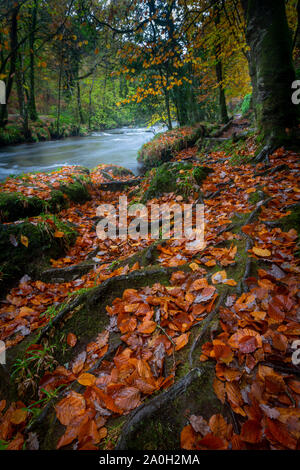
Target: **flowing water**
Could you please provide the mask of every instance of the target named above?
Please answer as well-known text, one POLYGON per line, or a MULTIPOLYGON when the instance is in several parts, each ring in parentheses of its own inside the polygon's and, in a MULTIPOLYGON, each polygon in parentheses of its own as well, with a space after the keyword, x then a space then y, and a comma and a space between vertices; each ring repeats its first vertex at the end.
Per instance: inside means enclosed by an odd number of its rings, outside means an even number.
POLYGON ((96 132, 86 137, 76 137, 55 141, 26 144, 22 144, 0 148, 0 180, 4 180, 7 176, 36 171, 48 171, 66 165, 82 165, 89 168, 93 168, 101 163, 114 164, 126 167, 136 174, 138 173, 137 153, 141 146, 152 138, 154 134, 151 130, 143 128, 127 128, 123 128, 100 132, 96 132))

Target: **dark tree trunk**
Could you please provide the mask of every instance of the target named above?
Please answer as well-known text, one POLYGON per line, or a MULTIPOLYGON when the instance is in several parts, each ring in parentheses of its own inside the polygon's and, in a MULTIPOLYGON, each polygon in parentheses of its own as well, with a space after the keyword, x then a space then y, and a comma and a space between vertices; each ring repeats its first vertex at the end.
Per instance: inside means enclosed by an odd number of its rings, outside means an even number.
POLYGON ((18 42, 18 21, 19 5, 17 5, 12 11, 11 21, 10 26, 10 46, 11 50, 10 65, 8 77, 6 81, 6 104, 0 105, 0 127, 4 127, 7 123, 8 115, 7 107, 9 98, 11 93, 16 67, 17 56, 18 42))
POLYGON ((37 0, 35 0, 34 3, 32 13, 32 19, 30 28, 31 28, 29 40, 30 54, 30 66, 29 70, 30 82, 30 87, 29 110, 29 115, 31 120, 35 121, 39 118, 36 110, 35 93, 35 55, 34 50, 35 36, 35 32, 37 21, 37 0))
POLYGON ((165 90, 165 102, 167 114, 167 120, 168 129, 171 130, 172 130, 172 122, 170 108, 170 99, 168 90, 165 90))
POLYGON ((217 79, 219 86, 218 85, 219 95, 220 116, 220 118, 222 123, 226 124, 229 120, 227 109, 225 94, 224 88, 223 85, 223 77, 222 62, 219 60, 217 60, 216 67, 216 73, 217 79))
POLYGON ((295 78, 295 74, 292 59, 292 43, 287 21, 284 0, 242 0, 246 23, 246 39, 250 48, 249 57, 249 65, 253 88, 253 100, 256 112, 257 127, 261 130, 265 142, 273 146, 284 144, 288 138, 288 133, 285 129, 292 129, 296 124, 296 109, 291 100, 291 85, 295 78))
POLYGON ((91 85, 89 91, 89 99, 88 116, 88 129, 91 130, 91 126, 92 110, 92 95, 94 86, 95 78, 95 71, 94 71, 92 80, 91 85))
POLYGON ((22 70, 23 67, 21 54, 19 54, 19 57, 18 62, 16 68, 16 83, 19 106, 20 114, 23 124, 23 131, 25 138, 29 138, 30 136, 29 126, 28 119, 28 109, 26 105, 25 97, 24 92, 24 78, 22 70))
MULTIPOLYGON (((217 43, 215 48, 216 62, 216 73, 218 85, 219 101, 220 114, 220 118, 222 123, 226 124, 229 120, 226 103, 225 92, 223 85, 223 69, 222 62, 220 58, 221 50, 221 38, 218 30, 217 33, 217 43)), ((215 24, 217 28, 220 23, 220 11, 218 6, 215 6, 215 24)))

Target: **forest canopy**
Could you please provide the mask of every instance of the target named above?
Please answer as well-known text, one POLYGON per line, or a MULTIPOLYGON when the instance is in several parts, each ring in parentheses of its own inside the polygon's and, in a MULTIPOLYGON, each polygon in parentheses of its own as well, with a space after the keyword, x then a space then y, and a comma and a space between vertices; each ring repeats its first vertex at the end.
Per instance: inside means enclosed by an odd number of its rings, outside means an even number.
MULTIPOLYGON (((251 36, 251 21, 259 22, 263 12, 263 2, 249 2, 234 0, 219 1, 159 0, 128 1, 76 0, 0 0, 0 79, 6 83, 6 106, 1 105, 0 122, 1 130, 16 120, 27 138, 34 137, 34 122, 47 121, 54 136, 59 137, 68 129, 75 133, 127 125, 151 125, 162 121, 170 129, 175 120, 182 126, 202 121, 218 121, 226 123, 232 114, 247 112, 257 97, 255 71, 260 64, 255 64, 249 49, 256 39, 251 36)), ((269 15, 281 17, 274 26, 280 29, 283 36, 280 68, 285 67, 285 80, 293 81, 293 69, 298 67, 298 24, 297 1, 277 2, 278 6, 271 8, 269 15), (292 49, 294 54, 294 65, 292 61, 292 49)), ((295 121, 295 109, 291 108, 289 124, 283 127, 291 127, 295 121)), ((284 94, 290 94, 291 82, 284 94)), ((272 55, 267 56, 268 63, 272 61, 272 55)), ((264 51, 261 43, 259 49, 264 51)))

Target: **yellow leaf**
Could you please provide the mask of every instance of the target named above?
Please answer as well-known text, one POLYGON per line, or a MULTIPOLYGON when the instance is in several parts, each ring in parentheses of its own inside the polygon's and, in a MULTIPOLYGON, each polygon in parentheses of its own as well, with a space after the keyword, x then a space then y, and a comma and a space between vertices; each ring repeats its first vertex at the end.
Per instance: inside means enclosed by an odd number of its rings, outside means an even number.
POLYGON ((199 271, 201 269, 198 264, 193 262, 193 264, 192 262, 189 266, 192 270, 193 271, 199 271))
POLYGON ((21 235, 21 242, 27 249, 29 242, 29 241, 27 237, 23 235, 21 235))
POLYGON ((252 252, 258 256, 263 257, 267 257, 271 256, 271 251, 267 249, 263 249, 258 247, 253 247, 252 251, 254 251, 252 252))
POLYGON ((78 377, 77 381, 82 385, 86 386, 90 386, 94 384, 96 380, 96 378, 94 375, 87 373, 83 373, 78 377))

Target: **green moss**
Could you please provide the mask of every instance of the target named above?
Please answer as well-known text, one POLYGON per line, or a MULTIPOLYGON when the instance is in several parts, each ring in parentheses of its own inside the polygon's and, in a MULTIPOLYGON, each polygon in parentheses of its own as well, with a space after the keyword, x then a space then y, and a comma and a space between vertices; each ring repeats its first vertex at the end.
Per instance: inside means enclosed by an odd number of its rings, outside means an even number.
POLYGON ((186 148, 194 145, 201 135, 203 131, 202 127, 198 124, 192 127, 185 127, 179 128, 156 135, 151 141, 143 145, 138 154, 138 161, 142 164, 145 169, 155 168, 165 162, 170 160, 173 154, 186 148))
MULTIPOLYGON (((68 246, 75 241, 76 233, 68 224, 62 222, 55 218, 52 225, 44 221, 39 221, 38 223, 24 222, 16 224, 2 225, 0 228, 0 266, 1 276, 0 280, 2 288, 2 291, 11 284, 12 281, 26 274, 35 273, 38 267, 48 262, 50 257, 54 258, 62 255, 68 246), (55 230, 64 231, 64 238, 55 238, 53 234, 55 230), (21 241, 21 236, 28 238, 28 248, 21 241)), ((51 217, 47 216, 48 220, 51 217)))
POLYGON ((79 203, 86 202, 84 201, 90 200, 91 197, 89 193, 88 189, 86 185, 86 181, 82 175, 81 177, 75 178, 78 180, 74 182, 67 184, 62 184, 60 190, 65 194, 66 194, 69 199, 74 202, 79 203))
POLYGON ((279 224, 285 232, 286 231, 290 231, 288 230, 293 229, 297 230, 298 234, 300 234, 300 205, 296 205, 294 209, 292 209, 290 214, 285 217, 284 217, 279 220, 279 224))
MULTIPOLYGON (((59 189, 51 189, 50 198, 46 200, 42 199, 37 196, 29 197, 25 196, 21 193, 4 191, 0 193, 0 221, 5 222, 11 222, 29 217, 33 217, 45 212, 55 213, 68 206, 70 200, 79 203, 83 203, 90 199, 89 186, 91 182, 89 175, 89 170, 81 166, 73 176, 73 182, 69 183, 62 183, 59 189)), ((22 178, 22 182, 26 185, 29 180, 29 175, 24 174, 17 177, 22 178)))
POLYGON ((46 202, 36 197, 26 197, 19 193, 13 192, 2 192, 0 195, 0 220, 3 222, 10 222, 16 220, 25 218, 31 216, 35 216, 46 210, 46 202))
POLYGON ((184 197, 188 197, 192 192, 196 183, 195 179, 193 178, 192 165, 188 163, 172 164, 174 163, 166 163, 155 169, 153 169, 147 176, 150 181, 150 185, 149 187, 142 197, 142 202, 144 203, 153 198, 162 196, 163 194, 172 192, 183 195, 184 197))
POLYGON ((197 184, 200 186, 210 173, 214 172, 213 171, 211 168, 207 167, 196 167, 193 171, 193 176, 197 184))
POLYGON ((183 428, 187 423, 187 417, 193 414, 202 416, 208 420, 213 414, 222 413, 226 413, 223 406, 213 392, 213 382, 215 375, 214 368, 214 364, 201 364, 202 374, 191 383, 185 390, 185 391, 174 399, 170 399, 166 405, 148 418, 142 420, 128 442, 127 447, 128 450, 142 449, 149 450, 168 450, 180 449, 180 434, 183 428))

